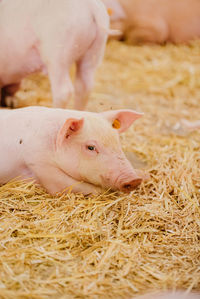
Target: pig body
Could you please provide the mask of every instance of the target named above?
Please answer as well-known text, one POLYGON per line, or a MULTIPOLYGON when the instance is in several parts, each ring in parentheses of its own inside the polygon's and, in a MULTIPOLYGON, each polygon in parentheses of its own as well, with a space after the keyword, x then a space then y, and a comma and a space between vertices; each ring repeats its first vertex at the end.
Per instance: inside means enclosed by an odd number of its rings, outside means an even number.
POLYGON ((117 121, 120 126, 119 132, 126 130, 132 123, 133 121, 142 115, 130 110, 120 110, 102 113, 82 112, 73 110, 53 109, 42 107, 29 107, 15 110, 0 110, 0 137, 1 141, 0 154, 0 183, 3 184, 16 177, 27 178, 32 178, 46 188, 48 192, 53 194, 62 191, 66 188, 72 186, 73 192, 81 192, 85 194, 96 192, 104 188, 118 189, 126 191, 130 191, 141 182, 142 178, 132 167, 126 158, 121 148, 120 144, 118 131, 112 127, 113 122, 117 121))
POLYGON ((200 37, 200 1, 196 0, 103 0, 107 7, 111 6, 112 13, 111 18, 111 24, 113 28, 118 29, 122 31, 126 40, 130 43, 162 43, 166 42, 179 43, 184 43, 200 37), (120 5, 125 15, 125 17, 121 14, 119 17, 119 9, 118 5, 120 5))
POLYGON ((106 9, 100 0, 61 0, 57 1, 51 0, 7 0, 0 3, 0 89, 4 87, 12 88, 12 86, 17 86, 24 77, 31 73, 42 71, 48 73, 51 85, 54 106, 59 107, 65 107, 68 100, 73 93, 75 88, 75 108, 80 109, 85 108, 89 92, 93 86, 94 72, 102 59, 109 30, 109 18, 106 9), (75 85, 74 87, 72 83, 69 74, 69 69, 73 63, 76 63, 77 70, 75 85))

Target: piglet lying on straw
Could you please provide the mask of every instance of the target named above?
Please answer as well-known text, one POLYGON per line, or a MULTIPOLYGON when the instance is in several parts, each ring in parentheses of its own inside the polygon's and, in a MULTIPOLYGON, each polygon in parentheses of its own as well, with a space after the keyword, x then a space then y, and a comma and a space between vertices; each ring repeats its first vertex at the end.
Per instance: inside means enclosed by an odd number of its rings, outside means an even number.
POLYGON ((141 171, 134 170, 130 163, 125 156, 121 147, 118 133, 126 131, 136 119, 140 118, 142 114, 136 112, 131 110, 123 110, 109 111, 101 113, 83 112, 73 110, 55 109, 40 107, 29 107, 15 110, 0 109, 0 138, 1 142, 0 153, 0 183, 3 184, 16 177, 20 176, 23 178, 34 178, 34 180, 44 186, 49 193, 54 194, 62 191, 69 187, 75 192, 79 192, 86 194, 100 192, 102 188, 107 188, 129 192, 139 185, 145 177, 141 171))

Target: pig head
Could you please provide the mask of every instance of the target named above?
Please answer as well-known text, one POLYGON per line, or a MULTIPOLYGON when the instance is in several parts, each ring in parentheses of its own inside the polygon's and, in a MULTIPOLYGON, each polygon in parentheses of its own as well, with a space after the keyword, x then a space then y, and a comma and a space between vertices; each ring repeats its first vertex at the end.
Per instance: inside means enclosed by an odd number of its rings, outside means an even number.
MULTIPOLYGON (((142 114, 129 110, 119 110, 115 111, 110 111, 99 114, 91 113, 84 117, 67 119, 63 126, 61 128, 57 136, 55 160, 59 168, 60 169, 78 182, 82 181, 102 188, 109 188, 113 190, 119 190, 127 192, 131 191, 141 183, 144 178, 143 174, 134 169, 123 153, 120 143, 119 134, 127 130, 134 121, 139 118, 142 114)), ((87 193, 83 186, 82 192, 87 193)))

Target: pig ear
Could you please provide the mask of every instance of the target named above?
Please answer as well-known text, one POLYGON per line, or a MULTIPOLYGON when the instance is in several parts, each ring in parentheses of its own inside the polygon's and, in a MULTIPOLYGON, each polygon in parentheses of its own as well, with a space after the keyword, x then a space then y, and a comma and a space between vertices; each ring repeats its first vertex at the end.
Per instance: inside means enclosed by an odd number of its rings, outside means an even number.
POLYGON ((69 139, 74 135, 78 133, 83 126, 84 122, 84 119, 80 119, 70 118, 71 119, 67 119, 64 124, 59 131, 57 137, 56 144, 58 147, 63 145, 64 142, 69 139))
POLYGON ((112 111, 107 111, 102 113, 105 118, 112 124, 112 127, 116 129, 121 133, 127 130, 132 124, 135 120, 143 116, 143 113, 141 113, 131 110, 114 110, 112 111))

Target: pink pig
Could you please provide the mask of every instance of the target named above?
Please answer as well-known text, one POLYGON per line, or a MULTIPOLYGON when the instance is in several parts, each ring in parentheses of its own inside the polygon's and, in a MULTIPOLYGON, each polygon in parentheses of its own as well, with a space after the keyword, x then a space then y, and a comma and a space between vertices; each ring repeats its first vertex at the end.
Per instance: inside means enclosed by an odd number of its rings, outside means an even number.
POLYGON ((167 42, 180 43, 184 43, 196 38, 200 37, 200 0, 103 0, 104 4, 111 9, 111 27, 122 31, 125 38, 129 43, 162 43, 167 42), (121 10, 119 15, 120 8, 121 10))
POLYGON ((1 142, 0 153, 0 183, 3 184, 16 177, 20 176, 23 178, 33 178, 39 183, 44 186, 49 193, 54 194, 62 191, 71 186, 74 192, 79 192, 86 194, 96 192, 100 192, 102 188, 110 188, 114 190, 119 189, 123 191, 130 191, 140 184, 143 178, 141 171, 134 170, 122 151, 118 134, 127 130, 132 123, 142 115, 131 110, 119 110, 100 113, 86 112, 82 112, 74 110, 56 109, 41 107, 29 107, 15 110, 0 109, 0 138, 1 142))
POLYGON ((93 86, 94 74, 95 70, 102 60, 109 30, 109 17, 105 7, 100 0, 61 0, 57 1, 53 0, 2 0, 0 4, 0 95, 3 87, 3 97, 7 93, 11 94, 17 90, 22 79, 28 74, 39 71, 43 71, 48 73, 51 85, 54 107, 65 107, 68 100, 75 90, 75 109, 84 109, 87 103, 88 95, 93 86), (76 63, 76 78, 74 86, 69 75, 69 69, 73 63, 76 63))

